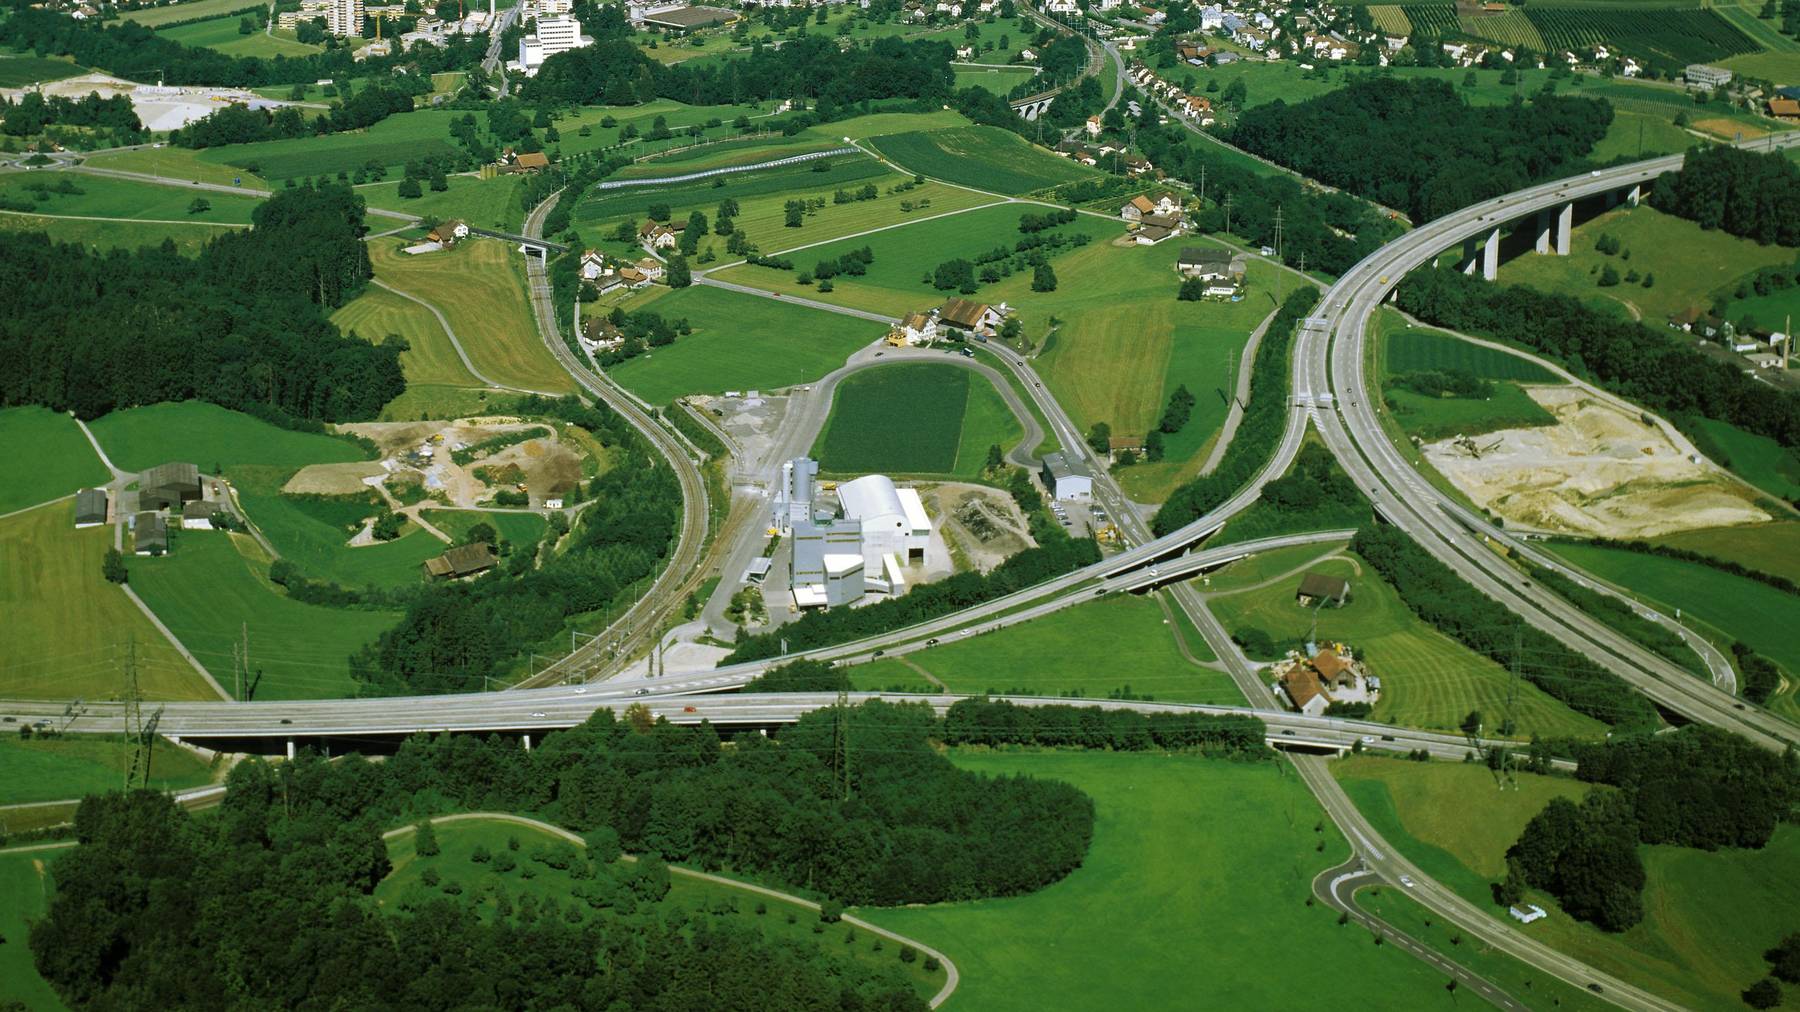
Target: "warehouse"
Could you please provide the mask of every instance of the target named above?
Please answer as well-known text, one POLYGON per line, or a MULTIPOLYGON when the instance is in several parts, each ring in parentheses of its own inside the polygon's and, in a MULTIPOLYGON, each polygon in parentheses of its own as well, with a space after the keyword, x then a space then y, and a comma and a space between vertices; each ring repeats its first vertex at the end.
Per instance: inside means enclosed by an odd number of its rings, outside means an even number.
POLYGON ((845 519, 860 521, 862 533, 861 553, 865 569, 872 572, 882 572, 884 556, 892 555, 901 562, 923 559, 931 535, 931 524, 916 490, 896 488, 892 480, 883 475, 869 475, 844 483, 837 490, 845 519))
POLYGON ((1048 454, 1044 457, 1041 475, 1045 488, 1058 500, 1084 500, 1092 498, 1092 477, 1081 464, 1058 452, 1048 454))
POLYGON ((166 554, 169 548, 167 529, 163 516, 157 512, 144 511, 137 514, 133 526, 135 554, 142 556, 158 556, 166 554))
POLYGON ((107 493, 102 489, 83 489, 77 493, 74 520, 74 526, 78 528, 97 526, 106 523, 108 511, 107 493))
POLYGON ((143 471, 139 479, 139 505, 145 510, 179 509, 184 503, 200 499, 202 494, 197 466, 191 463, 170 462, 143 471))

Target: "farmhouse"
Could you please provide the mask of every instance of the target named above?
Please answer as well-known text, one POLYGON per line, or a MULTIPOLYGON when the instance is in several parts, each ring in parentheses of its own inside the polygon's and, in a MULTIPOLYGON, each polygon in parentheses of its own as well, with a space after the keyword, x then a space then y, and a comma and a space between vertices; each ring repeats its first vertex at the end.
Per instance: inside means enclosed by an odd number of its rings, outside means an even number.
POLYGON ((1213 280, 1229 277, 1232 273, 1233 261, 1232 255, 1228 250, 1184 247, 1177 260, 1177 269, 1185 277, 1213 280))
POLYGON ((635 265, 637 270, 647 283, 661 280, 664 275, 664 267, 662 263, 654 258, 647 257, 642 259, 635 265))
POLYGON ((1315 572, 1309 572, 1303 575, 1296 593, 1296 599, 1301 605, 1310 607, 1315 604, 1329 604, 1334 607, 1341 607, 1347 600, 1350 587, 1347 580, 1315 572))
POLYGON ((1287 699, 1290 706, 1298 712, 1311 716, 1321 715, 1331 702, 1320 686, 1316 675, 1308 666, 1294 665, 1281 675, 1277 687, 1278 692, 1287 699))
POLYGON ((1769 116, 1785 120, 1793 120, 1800 119, 1800 101, 1791 98, 1777 97, 1769 100, 1767 104, 1769 116))
POLYGON ((907 315, 888 335, 888 344, 896 346, 907 345, 914 346, 930 344, 938 338, 938 313, 934 310, 929 312, 916 312, 907 315))
POLYGON ((182 511, 180 524, 183 530, 209 530, 213 529, 211 518, 215 510, 215 505, 201 500, 185 503, 182 511))
POLYGON ((199 499, 202 495, 197 466, 191 463, 172 462, 156 466, 141 473, 139 477, 139 504, 143 510, 160 510, 180 507, 183 503, 199 499))
POLYGON ((1040 475, 1045 486, 1056 500, 1083 500, 1092 498, 1092 477, 1083 465, 1059 452, 1045 454, 1040 475))
POLYGON ((678 244, 680 232, 685 230, 685 226, 678 228, 653 221, 646 221, 639 227, 639 241, 650 249, 672 249, 678 244))
POLYGON ((1120 455, 1127 452, 1141 455, 1144 450, 1145 437, 1128 435, 1115 435, 1109 437, 1108 444, 1109 460, 1116 463, 1120 455))
POLYGON ((1339 644, 1324 644, 1309 657, 1290 650, 1287 658, 1272 668, 1278 679, 1275 688, 1299 712, 1317 716, 1333 703, 1372 703, 1379 697, 1380 681, 1369 675, 1363 665, 1339 644))
POLYGON ((430 230, 427 234, 427 239, 447 248, 452 246, 458 241, 465 238, 470 234, 469 227, 463 222, 453 219, 441 223, 430 230))
POLYGON ((1139 245, 1155 245, 1177 234, 1176 230, 1161 225, 1143 224, 1133 234, 1134 242, 1139 245))
POLYGON ((168 553, 168 534, 166 524, 160 512, 144 511, 137 514, 133 523, 134 543, 134 553, 141 556, 158 556, 168 553))
POLYGON ((937 314, 940 327, 946 326, 960 330, 993 337, 1008 311, 1005 305, 994 306, 954 297, 946 301, 937 314))
POLYGON ((83 489, 77 493, 74 517, 74 527, 80 528, 97 526, 106 523, 108 512, 108 500, 106 491, 102 489, 83 489))
POLYGON ((1141 221, 1145 215, 1154 215, 1156 211, 1155 204, 1145 196, 1140 195, 1133 198, 1121 207, 1121 217, 1127 221, 1136 222, 1141 221))
POLYGON ((427 560, 421 565, 425 576, 432 579, 459 579, 480 573, 494 566, 497 561, 490 546, 483 541, 452 548, 439 556, 427 560))

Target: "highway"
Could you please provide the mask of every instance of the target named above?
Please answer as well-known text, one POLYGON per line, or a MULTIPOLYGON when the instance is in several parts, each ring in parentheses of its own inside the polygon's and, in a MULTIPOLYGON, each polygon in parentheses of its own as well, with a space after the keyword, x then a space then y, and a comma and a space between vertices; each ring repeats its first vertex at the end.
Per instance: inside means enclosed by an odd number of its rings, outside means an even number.
POLYGON ((1726 728, 1775 750, 1800 737, 1796 727, 1738 699, 1644 648, 1552 592, 1524 578, 1492 545, 1493 541, 1535 563, 1556 568, 1606 594, 1607 588, 1526 542, 1506 534, 1420 477, 1390 443, 1378 419, 1365 368, 1370 317, 1400 279, 1444 250, 1505 224, 1569 202, 1642 184, 1680 166, 1681 156, 1669 156, 1536 186, 1440 218, 1405 234, 1352 268, 1325 294, 1320 314, 1302 327, 1295 357, 1297 399, 1310 402, 1322 438, 1377 510, 1470 584, 1528 620, 1533 625, 1620 676, 1656 703, 1689 719, 1726 728))

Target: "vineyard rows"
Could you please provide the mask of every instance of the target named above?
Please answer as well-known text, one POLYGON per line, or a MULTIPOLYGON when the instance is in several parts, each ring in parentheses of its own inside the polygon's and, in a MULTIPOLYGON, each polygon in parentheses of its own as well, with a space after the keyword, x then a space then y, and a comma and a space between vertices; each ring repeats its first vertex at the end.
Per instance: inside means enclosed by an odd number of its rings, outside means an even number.
POLYGON ((1758 52, 1760 47, 1738 28, 1712 10, 1699 8, 1659 9, 1651 16, 1641 7, 1631 7, 1515 8, 1499 15, 1475 15, 1459 18, 1457 8, 1451 4, 1403 5, 1397 12, 1415 31, 1440 38, 1470 37, 1484 39, 1504 46, 1528 48, 1541 53, 1590 50, 1602 44, 1642 57, 1659 58, 1680 65, 1718 61, 1739 54, 1758 52))

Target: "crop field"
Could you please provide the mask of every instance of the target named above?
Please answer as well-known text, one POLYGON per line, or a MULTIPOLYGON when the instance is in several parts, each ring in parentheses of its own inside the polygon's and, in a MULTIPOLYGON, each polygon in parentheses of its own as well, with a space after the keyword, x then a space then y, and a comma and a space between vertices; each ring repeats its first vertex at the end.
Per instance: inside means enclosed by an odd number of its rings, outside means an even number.
POLYGON ((73 493, 81 488, 106 483, 111 477, 72 418, 38 407, 0 408, 0 445, 4 445, 16 467, 15 474, 0 486, 0 515, 73 493))
POLYGON ((1704 529, 1671 534, 1656 538, 1655 542, 1698 552, 1800 582, 1800 521, 1785 520, 1772 523, 1734 527, 1704 529))
POLYGON ((160 30, 158 35, 188 46, 212 49, 230 56, 252 58, 272 58, 278 56, 303 56, 321 52, 321 47, 299 42, 280 33, 272 35, 259 28, 248 34, 239 34, 240 16, 217 18, 160 30))
POLYGON ((201 401, 176 402, 115 411, 89 424, 91 430, 115 465, 133 472, 171 461, 195 462, 203 473, 214 473, 218 467, 246 463, 295 469, 310 463, 363 460, 367 456, 353 443, 323 435, 280 429, 252 417, 201 401))
MULTIPOLYGON (((641 221, 648 206, 654 203, 705 208, 711 218, 711 210, 723 198, 732 197, 745 204, 748 198, 774 194, 796 197, 802 189, 808 195, 822 194, 828 198, 836 189, 846 187, 852 189, 880 178, 883 188, 898 179, 875 159, 849 154, 838 158, 824 159, 827 169, 818 170, 819 160, 667 185, 646 185, 592 191, 583 198, 574 215, 579 223, 628 216, 641 221), (719 178, 725 185, 714 185, 719 178)), ((690 170, 683 169, 658 175, 678 175, 690 170)))
MULTIPOLYGON (((842 140, 798 134, 743 138, 677 149, 625 166, 607 178, 615 179, 657 178, 716 169, 748 165, 820 151, 832 150, 844 147, 842 140)), ((810 168, 810 163, 800 163, 803 169, 810 168)))
POLYGON ((1430 4, 1428 5, 1401 5, 1401 12, 1415 30, 1430 35, 1439 37, 1454 36, 1462 31, 1458 20, 1456 6, 1448 4, 1430 4))
POLYGON ((492 240, 468 239, 449 250, 413 257, 400 252, 407 240, 375 240, 368 244, 376 276, 384 282, 426 301, 443 313, 477 371, 500 385, 560 393, 574 390, 573 381, 542 342, 532 315, 518 253, 507 243, 492 240))
POLYGON ((27 942, 30 924, 46 912, 54 888, 47 869, 57 856, 57 851, 0 854, 0 937, 5 937, 9 944, 0 945, 0 1005, 17 1002, 20 1008, 58 1012, 67 1008, 36 971, 31 950, 27 942))
POLYGON ((972 125, 970 121, 959 113, 946 109, 925 112, 877 111, 809 128, 809 132, 835 139, 848 137, 855 141, 899 133, 936 130, 972 125))
POLYGON ((875 138, 870 142, 882 155, 909 171, 953 183, 1013 195, 1021 195, 1067 182, 1100 177, 1099 171, 1057 156, 1044 149, 1037 148, 1014 133, 994 127, 972 127, 897 134, 875 138))
POLYGON ((0 87, 15 88, 61 80, 80 75, 85 72, 85 68, 64 59, 14 55, 0 55, 0 87))
MULTIPOLYGON (((941 263, 956 258, 970 259, 1002 245, 1011 247, 1021 236, 1017 228, 1021 215, 1045 210, 1035 205, 995 204, 862 236, 854 236, 791 254, 796 271, 745 265, 720 273, 724 280, 895 316, 941 304, 956 291, 941 291, 920 279, 941 263), (796 282, 797 273, 824 259, 834 259, 867 246, 875 256, 864 277, 834 277, 834 291, 825 294, 796 282)), ((1091 243, 1076 253, 1088 252, 1123 232, 1122 224, 1093 216, 1083 216, 1055 231, 1065 233, 1078 231, 1091 237, 1091 243)), ((1001 302, 1003 288, 1011 305, 1021 305, 1009 295, 1013 287, 1029 289, 1030 271, 998 284, 985 286, 971 298, 987 302, 1001 302)), ((1065 253, 1051 260, 1055 265, 1070 261, 1077 254, 1065 253)), ((1171 245, 1163 247, 1172 264, 1176 252, 1171 245)), ((1169 285, 1172 302, 1174 284, 1171 272, 1169 285)), ((1084 276, 1076 271, 1070 279, 1084 276)))
POLYGON ((51 175, 43 173, 0 173, 0 195, 30 203, 42 214, 134 219, 152 219, 201 224, 248 224, 261 199, 213 192, 198 192, 173 186, 73 173, 51 175), (189 206, 198 196, 211 206, 203 212, 189 213, 189 206), (54 188, 65 180, 83 192, 76 194, 59 193, 54 188), (47 199, 38 199, 34 186, 46 186, 47 199))
POLYGON ((1559 380, 1555 374, 1526 358, 1464 340, 1443 332, 1424 327, 1408 326, 1404 329, 1389 329, 1381 339, 1387 375, 1426 370, 1457 370, 1488 380, 1507 380, 1528 383, 1553 383, 1559 380))
POLYGON ((855 373, 838 384, 830 415, 813 451, 823 472, 853 476, 872 472, 907 475, 939 474, 975 478, 983 468, 988 447, 997 444, 1007 451, 1022 437, 1022 429, 991 384, 970 369, 952 365, 906 362, 855 373))
POLYGON ((399 178, 356 187, 356 192, 367 200, 369 206, 440 218, 457 218, 478 226, 515 232, 524 214, 518 203, 518 193, 525 180, 519 175, 505 175, 486 180, 464 175, 451 175, 445 178, 449 188, 439 193, 426 188, 421 197, 414 199, 401 198, 398 193, 399 178))
POLYGON ((1786 265, 1794 260, 1794 250, 1735 237, 1717 229, 1703 230, 1696 223, 1647 207, 1609 211, 1573 229, 1569 257, 1525 253, 1501 265, 1498 279, 1505 284, 1525 284, 1541 290, 1573 295, 1588 300, 1609 299, 1637 310, 1652 327, 1691 306, 1710 306, 1713 293, 1763 266, 1786 265), (1597 287, 1595 275, 1609 265, 1622 277, 1631 270, 1655 276, 1654 287, 1628 283, 1606 288, 1597 287), (1622 252, 1612 257, 1601 254, 1594 248, 1602 233, 1620 240, 1622 252))
POLYGON ((1035 75, 1030 68, 1006 68, 957 66, 953 68, 955 80, 954 87, 958 90, 970 87, 983 88, 1005 97, 1018 85, 1031 80, 1035 75))
POLYGON ((480 386, 461 361, 443 328, 426 308, 386 290, 370 286, 362 294, 333 313, 331 319, 344 333, 352 333, 378 343, 394 335, 404 339, 410 348, 401 354, 401 362, 409 387, 415 384, 465 386, 480 386))
POLYGON ((1159 597, 1117 595, 1054 612, 1033 621, 965 638, 946 637, 945 644, 906 655, 898 664, 929 673, 955 693, 1022 692, 1041 695, 1101 697, 1118 690, 1162 701, 1243 705, 1243 698, 1227 674, 1184 658, 1176 637, 1181 635, 1190 653, 1206 662, 1214 659, 1203 640, 1185 624, 1171 625, 1159 597))
MULTIPOLYGON (((1314 565, 1311 570, 1351 580, 1351 600, 1340 608, 1322 608, 1317 611, 1316 637, 1349 643, 1383 681, 1383 692, 1372 719, 1425 728, 1455 729, 1471 710, 1480 710, 1495 724, 1504 716, 1513 681, 1507 670, 1428 626, 1407 609, 1395 592, 1352 555, 1314 565)), ((1214 612, 1233 635, 1257 628, 1271 635, 1279 651, 1298 647, 1313 629, 1314 611, 1296 604, 1298 577, 1259 589, 1212 597, 1214 612)), ((1513 711, 1519 735, 1597 737, 1605 731, 1604 724, 1574 712, 1526 681, 1519 681, 1513 711)), ((1532 661, 1528 656, 1521 665, 1528 668, 1532 661)))
POLYGON ((1496 383, 1492 397, 1486 399, 1431 397, 1403 388, 1391 388, 1382 392, 1387 406, 1406 431, 1428 441, 1460 435, 1471 436, 1501 430, 1554 424, 1556 419, 1513 382, 1496 383))
POLYGON ((730 389, 774 389, 814 380, 838 368, 853 351, 880 338, 886 329, 880 324, 764 298, 699 285, 673 292, 659 285, 627 305, 628 312, 646 308, 671 319, 687 319, 694 332, 678 338, 675 343, 631 359, 609 371, 614 380, 652 404, 663 404, 690 393, 715 393, 730 389))
MULTIPOLYGON (((1622 933, 1610 934, 1568 917, 1548 896, 1531 890, 1527 898, 1550 911, 1550 917, 1526 930, 1541 942, 1691 1008, 1730 1008, 1744 984, 1768 973, 1760 954, 1792 929, 1790 913, 1800 901, 1800 884, 1789 871, 1800 856, 1800 827, 1781 826, 1766 849, 1707 852, 1666 846, 1639 847, 1648 880, 1643 894, 1644 922, 1622 933)), ((1574 782, 1519 774, 1520 790, 1501 792, 1478 783, 1486 771, 1449 764, 1373 760, 1348 763, 1342 775, 1347 792, 1381 833, 1429 874, 1496 918, 1503 914, 1492 902, 1488 884, 1501 873, 1489 871, 1520 831, 1532 812, 1526 801, 1585 787, 1574 782), (1466 819, 1475 790, 1483 792, 1479 820, 1466 819)))
POLYGON ((1400 5, 1381 4, 1368 6, 1368 10, 1373 24, 1376 29, 1387 34, 1405 37, 1410 35, 1413 29, 1412 23, 1400 5))
MULTIPOLYGON (((374 892, 377 904, 390 909, 420 899, 444 894, 423 884, 425 868, 435 869, 443 882, 458 881, 464 898, 475 898, 476 915, 487 921, 497 916, 497 905, 486 891, 490 886, 504 889, 515 902, 528 894, 539 902, 587 913, 586 904, 571 901, 571 890, 581 884, 569 873, 528 859, 533 847, 561 842, 561 838, 534 827, 500 820, 469 819, 433 825, 440 852, 431 858, 417 855, 413 833, 402 834, 387 843, 393 869, 374 892), (477 845, 494 854, 506 853, 516 840, 518 871, 498 872, 493 863, 477 864, 470 859, 477 845), (535 873, 529 879, 523 874, 527 866, 535 873)), ((812 931, 817 912, 732 886, 694 878, 672 869, 670 889, 659 908, 685 907, 693 921, 729 923, 733 928, 754 930, 775 943, 795 945, 856 966, 866 974, 890 974, 910 985, 923 1000, 941 989, 945 973, 924 971, 922 963, 902 964, 891 947, 882 952, 867 944, 844 944, 842 924, 819 934, 812 931), (767 913, 757 914, 758 905, 766 907, 767 913)))
MULTIPOLYGON (((22 738, 12 734, 0 736, 0 805, 62 800, 118 790, 128 769, 135 746, 122 738, 82 735, 52 738, 22 738)), ((174 790, 206 785, 214 778, 208 763, 192 752, 157 737, 151 764, 151 784, 155 789, 174 790)))
POLYGON ((1767 585, 1698 564, 1589 545, 1553 544, 1553 551, 1573 564, 1630 591, 1634 595, 1667 609, 1680 608, 1686 624, 1702 623, 1718 632, 1710 638, 1727 648, 1732 640, 1742 641, 1783 668, 1790 680, 1800 677, 1800 646, 1788 632, 1800 619, 1800 599, 1767 585))
POLYGON ((371 162, 385 167, 395 175, 407 160, 430 155, 455 155, 460 148, 452 143, 448 124, 458 113, 442 110, 421 110, 387 118, 364 131, 229 145, 201 150, 197 154, 198 161, 245 170, 270 181, 337 175, 338 171, 353 172, 371 162))
POLYGON ((1459 16, 1458 22, 1464 33, 1492 40, 1507 46, 1529 48, 1537 52, 1545 51, 1545 42, 1537 27, 1521 8, 1512 8, 1502 13, 1494 14, 1482 13, 1459 16))
POLYGON ((885 927, 932 941, 956 962, 962 978, 955 1002, 985 1012, 1118 1006, 1122 995, 1143 1008, 1276 1008, 1316 1006, 1327 993, 1336 1005, 1448 1010, 1458 1007, 1439 974, 1391 946, 1373 947, 1366 932, 1341 930, 1325 907, 1304 904, 1314 874, 1342 860, 1349 850, 1329 821, 1316 833, 1320 809, 1284 765, 1130 753, 952 753, 962 768, 998 775, 1030 775, 1068 781, 1095 799, 1096 819, 1092 845, 1081 867, 1065 879, 1027 896, 857 913, 885 927), (1310 955, 1268 972, 1273 938, 1310 955))
POLYGON ((1616 45, 1628 51, 1658 55, 1680 64, 1708 62, 1757 51, 1758 46, 1714 11, 1699 8, 1659 10, 1652 18, 1630 5, 1610 8, 1561 8, 1531 7, 1524 12, 1540 33, 1547 48, 1552 51, 1589 49, 1598 44, 1616 45))
POLYGON ((100 575, 101 562, 113 539, 110 528, 73 529, 73 502, 63 502, 0 520, 0 612, 5 615, 6 632, 0 636, 0 694, 17 698, 110 699, 120 695, 123 651, 128 640, 135 642, 141 689, 149 699, 210 699, 216 696, 124 593, 106 583, 100 575))
POLYGON ((247 628, 253 668, 264 671, 255 699, 338 698, 354 694, 356 686, 349 673, 348 657, 397 621, 398 612, 335 609, 293 601, 267 582, 267 563, 248 536, 206 531, 171 532, 175 540, 168 556, 132 560, 132 586, 185 646, 205 665, 219 683, 231 689, 233 648, 247 628))

